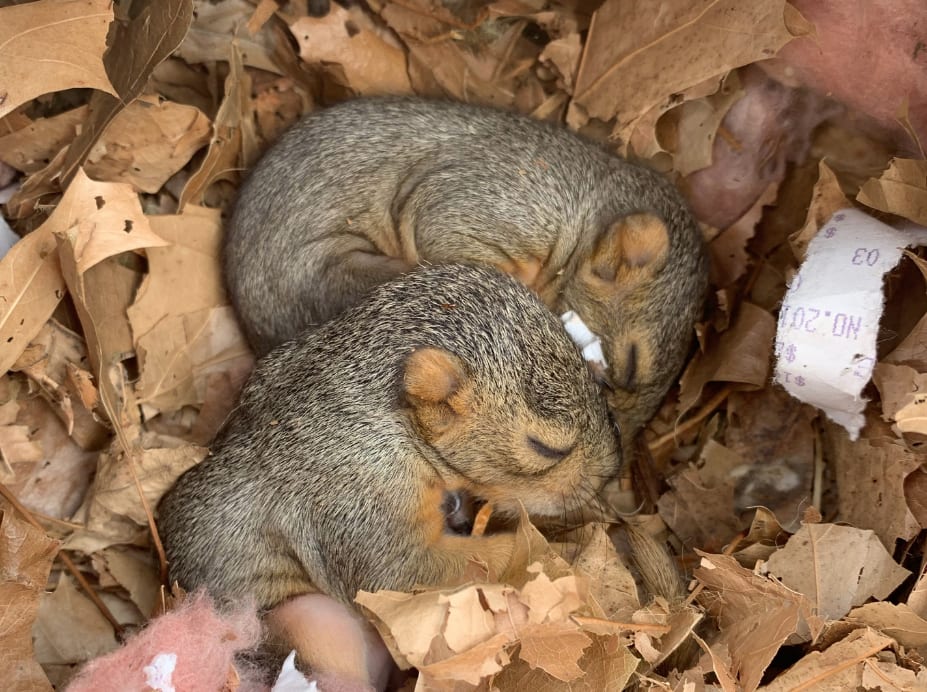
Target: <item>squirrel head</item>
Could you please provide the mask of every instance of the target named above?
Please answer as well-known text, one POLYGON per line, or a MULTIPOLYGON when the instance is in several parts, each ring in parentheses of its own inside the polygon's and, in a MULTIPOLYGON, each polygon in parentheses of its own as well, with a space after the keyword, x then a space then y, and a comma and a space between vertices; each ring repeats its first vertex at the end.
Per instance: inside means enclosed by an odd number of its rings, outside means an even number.
POLYGON ((606 226, 597 238, 592 250, 577 267, 576 278, 564 293, 563 304, 577 312, 587 325, 601 340, 608 367, 606 379, 608 402, 624 434, 631 435, 654 413, 665 393, 678 373, 691 342, 691 330, 678 330, 680 310, 688 311, 686 322, 694 322, 699 301, 692 301, 692 295, 703 296, 706 288, 706 262, 703 248, 696 242, 698 235, 691 233, 671 233, 669 229, 691 222, 686 216, 665 220, 653 212, 641 212, 624 216, 606 226), (659 281, 661 274, 672 271, 673 277, 659 281))
MULTIPOLYGON (((532 340, 529 347, 513 338, 513 332, 530 332, 513 325, 482 345, 472 342, 457 353, 447 348, 428 346, 415 349, 405 360, 401 383, 405 407, 419 438, 434 450, 438 465, 448 481, 493 504, 495 511, 516 515, 521 503, 532 516, 557 517, 591 506, 603 485, 618 472, 620 457, 615 433, 599 390, 576 349, 549 314, 551 329, 532 340)), ((538 305, 538 314, 547 313, 538 305)))

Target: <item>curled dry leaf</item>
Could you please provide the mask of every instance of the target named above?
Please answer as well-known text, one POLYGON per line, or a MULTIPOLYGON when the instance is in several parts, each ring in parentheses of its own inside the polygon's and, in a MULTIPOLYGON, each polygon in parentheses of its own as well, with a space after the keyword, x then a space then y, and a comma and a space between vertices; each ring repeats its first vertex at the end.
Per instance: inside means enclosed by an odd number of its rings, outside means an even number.
POLYGON ((3 652, 0 656, 0 677, 7 688, 32 692, 48 692, 53 689, 33 655, 32 627, 37 615, 40 598, 43 594, 54 557, 58 550, 59 543, 7 511, 0 511, 0 563, 3 567, 0 578, 0 610, 4 614, 0 621, 0 639, 3 643, 3 652))
POLYGON ((22 104, 40 95, 72 88, 92 88, 112 94, 117 93, 104 68, 103 58, 109 26, 113 19, 111 0, 41 0, 33 3, 0 8, 0 117, 4 116, 22 104))
MULTIPOLYGON (((500 584, 474 584, 454 589, 431 589, 415 594, 400 594, 392 592, 359 593, 356 600, 370 616, 394 657, 401 666, 418 668, 425 685, 446 686, 454 681, 474 687, 491 674, 497 684, 499 674, 519 677, 525 675, 543 683, 539 689, 558 681, 571 683, 571 689, 593 689, 596 666, 607 665, 596 657, 601 656, 603 643, 611 641, 610 637, 597 635, 597 625, 604 622, 601 609, 589 594, 586 578, 575 575, 547 548, 545 561, 534 562, 521 571, 522 585, 517 587, 500 584), (518 643, 518 661, 509 662, 518 643)), ((528 532, 522 540, 522 555, 526 544, 537 545, 528 532)), ((616 656, 615 664, 623 660, 616 647, 605 646, 616 656)), ((634 667, 625 665, 623 681, 627 679, 634 667)))
POLYGON ((822 159, 818 167, 818 179, 813 189, 811 200, 803 227, 791 235, 789 239, 790 245, 795 256, 799 262, 804 261, 810 241, 817 233, 821 226, 839 210, 852 206, 846 198, 834 172, 822 159))
POLYGON ((79 135, 71 145, 61 166, 61 179, 66 183, 70 182, 96 142, 112 121, 114 117, 143 92, 155 67, 175 50, 186 33, 192 19, 192 0, 150 0, 137 8, 133 7, 136 12, 129 20, 115 23, 109 48, 103 58, 107 72, 116 90, 111 93, 95 92, 89 103, 90 118, 83 124, 79 135))
POLYGON ((811 524, 804 526, 790 538, 786 545, 771 556, 767 563, 769 572, 779 578, 785 586, 804 595, 815 605, 818 615, 826 620, 837 620, 846 615, 852 607, 861 605, 870 598, 884 599, 909 575, 908 571, 895 563, 874 532, 835 524, 811 524))
POLYGON ((400 46, 388 35, 379 30, 365 13, 346 9, 333 3, 330 10, 323 18, 302 17, 289 27, 300 48, 300 58, 309 64, 320 65, 341 85, 361 95, 382 94, 409 94, 412 90, 407 71, 405 54, 400 46))
POLYGON ((588 116, 607 121, 616 116, 619 123, 625 123, 670 97, 715 75, 723 74, 736 67, 772 56, 793 37, 784 22, 787 3, 783 0, 774 1, 720 2, 716 0, 704 0, 696 3, 680 0, 666 4, 657 15, 647 3, 638 1, 606 0, 593 17, 573 100, 588 116))
POLYGON ((251 83, 250 76, 244 71, 239 46, 233 41, 228 47, 229 72, 224 85, 224 97, 214 120, 212 136, 207 153, 196 172, 191 175, 180 195, 179 207, 181 211, 188 203, 200 204, 210 186, 218 180, 237 180, 238 173, 246 163, 245 130, 253 131, 250 95, 251 83))
POLYGON ((55 234, 69 234, 73 238, 77 272, 85 271, 106 257, 119 252, 164 243, 150 232, 136 195, 129 186, 94 182, 81 172, 75 179, 47 221, 38 229, 16 244, 0 262, 0 369, 8 370, 51 316, 64 294, 65 284, 57 258, 55 234))
POLYGON ((680 381, 680 413, 685 412, 696 404, 705 385, 709 382, 725 382, 743 384, 753 388, 760 388, 766 385, 769 377, 770 359, 776 327, 775 320, 770 313, 748 302, 743 302, 738 314, 730 328, 719 336, 716 343, 710 343, 705 352, 700 352, 689 363, 680 381))
POLYGON ((857 197, 858 201, 872 208, 900 216, 922 225, 927 225, 927 161, 921 160, 895 158, 879 179, 871 179, 863 185, 857 197))
POLYGON ((737 680, 741 689, 751 692, 759 686, 764 672, 787 639, 798 632, 800 623, 813 621, 813 604, 799 594, 770 579, 756 574, 740 566, 732 556, 711 555, 697 551, 703 557, 693 576, 706 588, 698 598, 710 615, 721 620, 721 635, 709 646, 718 660, 728 661, 727 668, 737 680))

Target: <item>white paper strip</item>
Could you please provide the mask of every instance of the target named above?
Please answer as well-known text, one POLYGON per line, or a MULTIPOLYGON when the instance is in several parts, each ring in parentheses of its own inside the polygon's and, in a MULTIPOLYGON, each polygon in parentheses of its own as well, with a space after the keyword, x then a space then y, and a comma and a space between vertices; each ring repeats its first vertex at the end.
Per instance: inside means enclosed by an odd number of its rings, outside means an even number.
POLYGON ((780 310, 776 341, 776 381, 797 398, 822 409, 831 419, 845 427, 854 441, 864 423, 863 411, 867 402, 860 394, 871 376, 876 360, 876 339, 884 301, 882 287, 884 274, 898 263, 905 246, 927 244, 927 229, 912 224, 899 231, 857 210, 845 209, 835 214, 810 242, 806 259, 790 285, 780 310))

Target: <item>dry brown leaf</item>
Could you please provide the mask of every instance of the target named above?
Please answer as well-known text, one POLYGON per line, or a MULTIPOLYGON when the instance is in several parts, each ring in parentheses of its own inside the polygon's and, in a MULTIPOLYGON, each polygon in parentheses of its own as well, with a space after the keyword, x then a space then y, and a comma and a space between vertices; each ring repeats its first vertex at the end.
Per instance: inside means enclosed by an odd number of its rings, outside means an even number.
POLYGON ((117 93, 104 68, 103 56, 108 28, 114 17, 110 0, 41 0, 33 3, 0 8, 0 117, 5 116, 20 105, 40 95, 72 88, 90 88, 113 94, 117 93))
POLYGON ((55 229, 55 234, 64 237, 73 248, 76 272, 83 274, 100 262, 108 257, 138 249, 166 245, 165 241, 152 232, 147 217, 143 214, 137 194, 126 184, 98 182, 90 179, 83 171, 79 171, 67 192, 76 198, 70 209, 70 226, 55 229))
POLYGON ((79 506, 89 484, 95 461, 95 453, 82 450, 69 435, 53 409, 42 397, 35 396, 27 387, 24 378, 9 376, 0 380, 0 401, 7 401, 0 409, 6 423, 10 414, 16 417, 11 421, 27 430, 38 451, 37 458, 31 462, 22 460, 7 467, 4 482, 25 507, 48 516, 67 520, 79 506))
POLYGON ((583 47, 578 33, 572 33, 564 37, 553 40, 545 46, 538 58, 539 62, 555 70, 558 75, 558 88, 571 94, 583 47))
POLYGON ((887 549, 894 549, 896 539, 909 540, 919 533, 920 525, 904 502, 904 481, 922 462, 920 455, 912 452, 894 438, 885 424, 870 417, 867 422, 866 435, 855 442, 851 442, 845 430, 827 420, 824 425, 825 455, 833 469, 838 491, 838 512, 840 519, 860 528, 873 530, 887 549))
POLYGON ((141 486, 149 507, 153 508, 180 475, 206 457, 207 450, 178 440, 154 439, 147 444, 172 444, 176 446, 137 448, 129 458, 122 450, 119 441, 114 441, 113 447, 99 456, 96 475, 78 516, 85 528, 71 535, 66 542, 67 548, 90 553, 112 545, 133 543, 143 535, 148 523, 148 516, 139 496, 136 479, 141 486))
POLYGON ((865 668, 865 661, 893 644, 893 640, 870 629, 860 629, 851 633, 844 639, 822 652, 813 652, 808 654, 786 672, 781 674, 771 683, 762 687, 763 692, 783 692, 804 689, 812 689, 824 692, 838 692, 862 688, 862 673, 865 668))
POLYGON ((112 93, 95 92, 89 102, 90 118, 82 124, 80 134, 70 146, 64 161, 60 162, 61 178, 67 185, 73 178, 98 139, 117 115, 143 92, 154 68, 175 50, 186 33, 192 19, 192 0, 149 0, 138 7, 133 6, 133 16, 127 21, 115 23, 110 39, 110 45, 104 57, 105 67, 115 89, 112 93))
POLYGON ((16 477, 15 467, 23 465, 31 466, 43 458, 43 450, 36 440, 32 439, 29 426, 16 423, 21 404, 14 400, 0 405, 0 482, 9 483, 16 477))
POLYGON ((49 666, 81 663, 114 650, 118 645, 112 627, 92 602, 74 586, 69 575, 63 573, 54 592, 43 594, 34 628, 36 658, 44 666, 49 666))
POLYGON ((397 33, 408 49, 408 73, 414 93, 432 96, 449 96, 459 101, 511 106, 520 87, 537 94, 535 77, 527 72, 536 60, 537 47, 526 48, 522 35, 525 25, 524 21, 493 24, 493 30, 485 33, 478 26, 472 33, 462 30, 460 25, 442 6, 420 0, 409 3, 388 2, 380 13, 384 21, 397 33))
POLYGON ((81 204, 89 209, 79 209, 78 223, 57 233, 61 270, 71 294, 87 340, 88 355, 100 388, 102 406, 118 433, 131 421, 137 420, 138 414, 131 402, 131 393, 126 386, 127 378, 121 363, 133 351, 128 321, 125 311, 137 285, 138 275, 116 256, 138 248, 162 246, 167 243, 151 231, 148 219, 142 212, 137 194, 126 184, 92 182, 80 170, 67 191, 82 195, 81 204))
POLYGON ((927 374, 918 372, 909 366, 884 363, 877 363, 872 378, 879 391, 882 405, 883 418, 887 421, 894 422, 894 430, 914 442, 924 442, 927 438, 927 397, 924 393, 927 388, 927 374))
POLYGON ((289 27, 300 48, 300 58, 309 64, 322 66, 341 85, 360 95, 387 94, 410 94, 412 90, 407 71, 405 54, 399 45, 386 34, 379 31, 368 16, 354 7, 353 11, 333 3, 330 10, 323 18, 302 17, 289 27))
POLYGON ((927 161, 922 160, 895 158, 879 179, 871 179, 863 185, 857 197, 858 201, 872 208, 901 216, 921 225, 927 225, 927 161))
POLYGON ((8 370, 49 318, 64 294, 65 283, 58 265, 55 234, 71 233, 78 244, 75 249, 81 272, 113 253, 163 243, 150 232, 136 195, 129 186, 94 182, 80 172, 48 220, 38 229, 16 244, 0 262, 0 365, 0 371, 8 370))
POLYGON ((673 169, 684 176, 711 165, 715 138, 722 121, 734 103, 744 95, 740 80, 736 71, 732 71, 726 76, 717 92, 708 96, 687 101, 663 115, 658 123, 659 130, 671 124, 673 131, 673 146, 668 149, 673 155, 673 169))
POLYGON ((733 484, 727 473, 719 480, 706 479, 697 468, 689 468, 667 479, 671 489, 660 497, 657 503, 659 514, 674 533, 687 545, 701 546, 718 553, 741 530, 743 522, 733 513, 733 484))
POLYGON ((238 45, 233 41, 228 47, 229 73, 225 81, 223 100, 213 123, 213 133, 206 156, 195 173, 190 176, 180 196, 179 205, 180 211, 189 203, 201 204, 210 185, 219 180, 237 180, 239 171, 246 166, 244 146, 244 132, 246 128, 253 129, 250 98, 251 80, 244 70, 238 45))
POLYGON ((48 692, 53 689, 35 658, 33 651, 32 628, 59 543, 7 511, 0 511, 0 562, 2 566, 0 584, 0 649, 0 675, 5 687, 26 692, 48 692))
POLYGON ((253 12, 257 14, 254 5, 246 0, 228 0, 218 3, 201 0, 194 0, 194 19, 183 41, 176 50, 176 54, 190 64, 223 61, 228 60, 228 46, 233 37, 239 46, 244 64, 259 69, 280 74, 281 70, 273 58, 273 46, 269 37, 262 32, 251 30, 248 18, 253 12))
POLYGON ((909 649, 927 647, 927 621, 914 612, 908 605, 884 602, 866 603, 858 608, 852 609, 846 619, 851 622, 856 623, 873 628, 894 639, 903 646, 909 649))
MULTIPOLYGON (((204 405, 210 377, 219 373, 228 373, 233 387, 241 384, 253 365, 253 358, 242 336, 228 302, 218 267, 222 237, 221 219, 218 211, 188 205, 181 215, 151 216, 152 227, 171 245, 148 250, 149 273, 128 313, 139 357, 141 376, 136 388, 140 402, 155 409, 173 411, 188 405, 204 405)), ((235 396, 225 401, 227 414, 235 396)))
POLYGON ((700 565, 693 574, 705 588, 699 599, 710 615, 720 619, 721 635, 710 645, 715 657, 728 662, 728 670, 737 680, 741 689, 751 692, 759 686, 764 672, 785 641, 799 631, 799 623, 811 618, 812 604, 798 594, 769 579, 758 575, 740 566, 732 556, 711 555, 697 551, 702 557, 700 565))
POLYGON ((788 535, 781 526, 773 513, 764 507, 758 507, 747 534, 738 544, 737 550, 732 555, 742 566, 748 569, 753 569, 758 560, 766 560, 782 545, 786 542, 788 535))
POLYGON ((753 388, 763 388, 769 380, 770 358, 776 327, 775 319, 766 311, 748 302, 743 302, 732 326, 720 335, 715 344, 710 344, 706 352, 700 352, 689 363, 680 381, 680 413, 685 412, 697 403, 707 382, 725 382, 743 384, 753 388))
MULTIPOLYGON (((16 244, 0 261, 0 372, 9 369, 51 316, 64 294, 65 286, 57 261, 53 231, 64 228, 64 224, 71 220, 66 211, 56 211, 45 224, 16 244)), ((73 199, 62 199, 58 209, 63 209, 74 203, 73 199)))
POLYGON ((574 623, 566 621, 555 621, 543 624, 526 624, 519 629, 520 646, 518 656, 532 668, 539 668, 552 677, 565 682, 570 682, 584 675, 584 670, 577 665, 585 650, 592 642, 591 638, 579 630, 574 623))
POLYGON ((89 366, 84 339, 54 320, 49 320, 13 365, 11 370, 23 372, 33 381, 44 398, 51 404, 66 427, 69 435, 84 449, 100 449, 109 431, 94 417, 93 410, 98 404, 98 393, 89 372, 83 368, 89 366))
POLYGON ((656 14, 647 3, 607 0, 593 16, 572 102, 590 116, 607 122, 615 116, 620 124, 627 123, 670 97, 711 77, 748 63, 770 57, 793 36, 786 27, 784 13, 787 6, 784 0, 735 2, 723 2, 719 0, 679 1, 666 5, 656 14))
POLYGON ((195 152, 209 142, 209 122, 205 115, 196 108, 161 100, 156 97, 141 97, 118 114, 99 141, 90 149, 84 166, 87 174, 97 180, 129 183, 139 192, 156 193, 178 171, 185 166, 195 152))
MULTIPOLYGON (((927 569, 922 569, 920 576, 908 596, 907 603, 911 610, 920 617, 927 619, 927 588, 927 569)), ((927 478, 923 480, 927 483, 927 478)))
POLYGON ((582 547, 579 553, 571 563, 576 571, 588 577, 588 587, 591 595, 602 610, 605 618, 620 620, 624 619, 640 607, 640 603, 635 580, 616 550, 603 525, 593 524, 586 527, 583 538, 580 542, 582 547))
POLYGON ((769 185, 747 212, 731 226, 720 233, 709 243, 708 248, 711 257, 710 274, 710 281, 713 286, 726 287, 731 285, 745 274, 750 261, 746 249, 747 243, 752 239, 765 207, 775 204, 779 186, 777 182, 769 185))
POLYGON ((159 604, 161 586, 157 566, 150 551, 143 551, 126 548, 108 548, 98 553, 105 563, 107 570, 114 580, 129 592, 132 602, 136 605, 143 616, 148 617, 154 614, 159 604))
POLYGON ((852 206, 846 198, 834 172, 822 159, 819 163, 818 180, 814 187, 804 226, 790 236, 789 243, 796 258, 799 262, 804 261, 808 245, 823 224, 839 210, 852 206))
POLYGON ((910 473, 904 480, 904 495, 907 505, 918 524, 923 528, 927 525, 927 472, 922 465, 910 473))
POLYGON ((818 615, 826 620, 838 620, 847 614, 851 608, 862 604, 870 598, 885 599, 910 573, 895 563, 874 532, 835 524, 813 524, 804 526, 790 538, 786 545, 771 556, 767 563, 769 572, 779 578, 785 586, 804 595, 816 605, 818 615))
POLYGON ((16 169, 30 174, 38 172, 50 163, 51 159, 70 143, 76 137, 81 125, 87 117, 87 106, 83 106, 63 112, 53 117, 35 119, 27 125, 0 138, 0 160, 16 169))
POLYGON ((622 641, 620 636, 610 636, 590 635, 593 643, 586 648, 583 656, 579 661, 579 667, 586 672, 584 676, 567 684, 548 675, 540 669, 534 669, 520 659, 515 660, 492 679, 493 690, 530 690, 534 692, 617 692, 623 690, 637 669, 640 662, 622 641))

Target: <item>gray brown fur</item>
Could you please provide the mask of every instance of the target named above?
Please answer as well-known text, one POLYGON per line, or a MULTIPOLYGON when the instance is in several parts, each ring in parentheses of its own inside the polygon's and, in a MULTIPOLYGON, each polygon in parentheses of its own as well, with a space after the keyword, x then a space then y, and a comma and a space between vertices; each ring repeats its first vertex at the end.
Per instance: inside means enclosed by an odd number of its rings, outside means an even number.
POLYGON ((223 601, 253 595, 267 608, 292 595, 317 589, 349 604, 358 589, 409 589, 416 584, 435 584, 461 578, 470 554, 504 568, 512 536, 476 538, 447 535, 450 547, 434 545, 435 537, 419 518, 439 517, 446 492, 462 492, 489 499, 503 512, 516 512, 519 502, 538 515, 556 515, 586 507, 604 483, 618 472, 619 456, 605 404, 580 354, 551 313, 520 282, 489 267, 447 265, 414 272, 375 289, 365 300, 324 325, 278 347, 258 363, 206 460, 183 475, 159 506, 159 525, 173 578, 188 589, 204 586, 223 601), (467 410, 474 411, 448 444, 429 442, 405 396, 404 372, 413 354, 427 348, 445 350, 464 364, 467 410), (562 430, 575 443, 568 456, 541 473, 531 468, 538 463, 526 446, 525 430, 562 430))
POLYGON ((707 260, 699 228, 676 189, 658 173, 627 161, 564 129, 496 109, 410 98, 359 99, 308 115, 264 155, 244 184, 228 232, 224 261, 230 294, 253 347, 262 354, 308 325, 318 325, 343 311, 374 286, 416 266, 452 262, 481 262, 500 267, 533 259, 544 262, 542 298, 557 314, 573 308, 603 340, 617 392, 612 400, 630 434, 652 415, 681 368, 707 286, 707 260), (663 219, 669 231, 669 252, 645 279, 604 297, 580 280, 578 269, 614 221, 643 211, 663 219))

